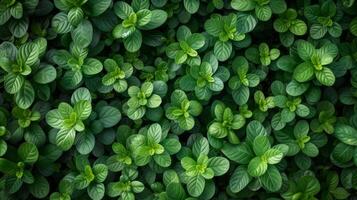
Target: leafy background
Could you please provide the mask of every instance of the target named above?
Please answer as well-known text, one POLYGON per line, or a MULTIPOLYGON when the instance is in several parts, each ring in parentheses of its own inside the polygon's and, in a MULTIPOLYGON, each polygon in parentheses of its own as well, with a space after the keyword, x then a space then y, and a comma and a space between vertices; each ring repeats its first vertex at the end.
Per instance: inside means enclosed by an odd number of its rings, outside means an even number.
POLYGON ((299 0, 295 1, 275 0, 142 0, 122 1, 100 0, 1 0, 0 8, 0 199, 44 199, 59 200, 82 199, 116 199, 127 200, 138 199, 181 200, 276 199, 299 200, 322 199, 355 199, 357 186, 357 3, 353 0, 299 0))

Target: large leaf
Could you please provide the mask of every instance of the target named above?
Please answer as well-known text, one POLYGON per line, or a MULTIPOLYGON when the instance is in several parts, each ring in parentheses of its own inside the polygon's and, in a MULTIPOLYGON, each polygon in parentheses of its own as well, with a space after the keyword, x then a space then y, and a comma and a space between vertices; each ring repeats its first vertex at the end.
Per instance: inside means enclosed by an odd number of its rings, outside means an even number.
POLYGON ((69 150, 72 146, 74 144, 75 138, 75 133, 74 129, 61 129, 57 132, 56 137, 56 144, 63 150, 69 150))
POLYGON ((39 155, 39 152, 37 148, 34 144, 30 143, 24 143, 20 145, 17 151, 19 156, 23 162, 31 164, 35 163, 38 159, 39 155))
POLYGON ((282 178, 279 171, 278 170, 275 166, 269 166, 268 169, 265 174, 260 177, 259 178, 264 188, 269 191, 274 192, 278 191, 281 188, 282 184, 282 178))
POLYGON ((231 177, 229 183, 229 187, 232 192, 237 193, 244 189, 249 183, 251 180, 251 178, 249 174, 248 173, 246 168, 242 166, 239 166, 234 172, 231 177))
POLYGON ((93 35, 93 28, 91 22, 87 20, 83 20, 71 33, 71 36, 74 43, 76 45, 81 48, 85 48, 89 46, 92 41, 93 35))
POLYGON ((335 137, 336 137, 341 141, 346 144, 350 145, 357 146, 357 130, 354 128, 348 125, 344 124, 337 124, 335 128, 335 134, 334 132, 335 137))
POLYGON ((34 102, 35 96, 35 92, 30 82, 29 81, 25 81, 25 82, 21 88, 15 95, 15 99, 16 103, 20 108, 25 109, 29 108, 32 104, 34 102))
POLYGON ((184 6, 187 11, 192 14, 196 13, 198 10, 200 5, 200 1, 198 0, 183 0, 184 6))
POLYGON ((191 177, 188 179, 187 188, 189 194, 194 197, 197 197, 201 195, 205 187, 205 179, 201 176, 193 176, 195 177, 191 177))

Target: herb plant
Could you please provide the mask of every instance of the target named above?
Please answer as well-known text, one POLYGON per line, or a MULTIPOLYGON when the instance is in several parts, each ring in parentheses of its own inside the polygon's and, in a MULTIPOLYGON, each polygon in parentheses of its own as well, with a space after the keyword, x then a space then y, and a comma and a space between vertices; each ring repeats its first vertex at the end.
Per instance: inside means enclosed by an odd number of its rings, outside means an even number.
POLYGON ((213 200, 258 199, 274 200, 357 199, 357 0, 109 0, 0 0, 0 200, 48 199, 53 200, 111 199, 128 200, 213 200))

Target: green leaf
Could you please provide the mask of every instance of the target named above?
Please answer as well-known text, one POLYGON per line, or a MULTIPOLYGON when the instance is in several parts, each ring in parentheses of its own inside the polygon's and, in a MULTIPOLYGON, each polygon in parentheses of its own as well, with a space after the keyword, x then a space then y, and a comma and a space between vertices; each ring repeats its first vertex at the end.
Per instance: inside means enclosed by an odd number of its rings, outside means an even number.
POLYGON ((164 140, 160 143, 164 146, 165 150, 166 151, 171 155, 175 154, 180 151, 181 147, 181 144, 179 140, 175 138, 168 138, 164 140))
POLYGON ((108 169, 106 165, 104 164, 95 164, 92 170, 93 170, 93 174, 95 175, 95 179, 96 181, 102 183, 100 182, 104 182, 108 174, 108 169))
POLYGON ((297 50, 299 57, 305 61, 310 61, 312 56, 313 56, 314 52, 316 51, 314 46, 310 43, 306 41, 300 40, 297 43, 297 50))
POLYGON ((335 82, 335 76, 331 69, 327 68, 328 67, 323 67, 322 70, 318 71, 315 72, 316 77, 319 82, 323 85, 328 86, 332 86, 335 82))
POLYGON ((286 122, 285 122, 283 117, 282 117, 281 113, 277 113, 272 117, 271 124, 272 128, 275 130, 280 130, 284 128, 286 124, 286 122))
POLYGON ((103 106, 103 107, 99 109, 98 116, 98 120, 100 121, 104 128, 109 128, 115 126, 121 119, 121 114, 119 110, 111 106, 103 106))
POLYGON ((66 13, 61 12, 57 14, 52 18, 52 27, 56 33, 62 34, 70 32, 73 28, 73 26, 70 22, 69 24, 68 18, 66 13))
POLYGON ((259 135, 254 139, 253 144, 253 149, 256 155, 259 156, 263 155, 265 152, 269 150, 271 146, 267 136, 261 135, 259 135))
POLYGON ((156 10, 151 10, 152 15, 151 18, 150 22, 144 26, 140 27, 143 30, 151 30, 159 27, 165 23, 168 17, 167 13, 163 10, 155 9, 156 10))
POLYGON ((224 144, 221 151, 227 158, 237 163, 242 164, 248 164, 250 160, 254 157, 254 153, 253 152, 247 144, 243 143, 242 143, 238 145, 234 145, 227 143, 225 144, 224 144))
POLYGON ((63 126, 63 118, 61 114, 58 110, 50 110, 46 115, 46 119, 47 125, 48 123, 51 127, 59 129, 63 126))
POLYGON ((74 44, 81 48, 85 48, 89 46, 92 41, 93 35, 93 28, 91 22, 90 22, 87 20, 83 20, 71 33, 72 41, 73 39, 74 44))
POLYGON ((258 19, 262 21, 267 21, 271 18, 272 14, 272 10, 271 9, 268 5, 263 5, 265 6, 257 6, 255 9, 255 13, 258 19))
POLYGON ((249 123, 246 128, 247 138, 247 142, 253 142, 256 137, 260 135, 267 135, 267 132, 264 127, 261 123, 255 120, 249 123))
POLYGON ((23 14, 23 7, 21 3, 20 2, 16 2, 18 3, 14 3, 16 4, 14 5, 10 8, 11 17, 12 16, 17 19, 18 19, 22 18, 23 14))
POLYGON ((285 0, 271 0, 270 2, 270 6, 272 10, 273 13, 276 14, 280 14, 284 13, 287 9, 287 4, 285 0))
POLYGON ((151 144, 156 144, 160 143, 160 142, 162 139, 162 131, 161 127, 158 123, 154 123, 156 124, 153 124, 148 128, 147 135, 148 142, 151 144))
POLYGON ((265 158, 266 157, 269 164, 276 164, 280 162, 283 157, 283 152, 279 151, 281 150, 275 149, 270 149, 264 153, 265 158))
POLYGON ((205 37, 201 34, 195 33, 187 37, 186 41, 187 43, 192 49, 197 50, 204 46, 205 42, 205 37))
POLYGON ((135 52, 139 50, 141 46, 142 42, 142 36, 140 31, 139 30, 135 30, 133 33, 128 36, 129 37, 124 38, 124 45, 127 51, 128 50, 130 52, 135 52))
POLYGON ((292 80, 286 87, 286 91, 289 95, 294 96, 299 96, 306 92, 307 91, 309 87, 309 83, 300 83, 294 80, 292 80))
POLYGON ((122 19, 127 19, 130 15, 131 14, 134 12, 131 6, 127 3, 123 1, 119 1, 114 4, 114 11, 117 16, 122 19))
POLYGON ((213 36, 218 37, 221 32, 223 27, 221 23, 221 18, 217 17, 211 17, 211 18, 205 21, 204 27, 208 34, 213 35, 213 36))
POLYGON ((354 18, 350 23, 349 28, 350 32, 355 36, 357 36, 357 18, 354 18))
POLYGON ((57 132, 56 137, 56 143, 61 149, 65 151, 70 149, 74 143, 75 137, 75 133, 74 129, 69 129, 71 130, 65 129, 61 129, 57 132))
POLYGON ((248 174, 247 169, 243 166, 238 166, 231 176, 229 183, 229 187, 232 192, 237 193, 241 191, 250 183, 251 179, 250 175, 248 174))
POLYGON ((238 14, 237 22, 237 26, 236 27, 238 32, 241 33, 246 33, 250 32, 254 29, 257 24, 257 20, 254 17, 254 16, 248 14, 244 14, 240 13, 241 14, 238 14))
POLYGON ((74 7, 76 8, 72 8, 68 13, 68 15, 67 13, 69 23, 70 23, 74 26, 78 25, 82 20, 84 16, 84 14, 83 10, 79 7, 74 7))
POLYGON ((185 200, 186 196, 185 190, 184 189, 180 183, 179 183, 172 182, 168 184, 166 188, 166 193, 169 199, 176 200, 185 200))
POLYGON ((104 197, 105 193, 105 187, 103 183, 97 183, 95 184, 91 184, 87 189, 88 194, 91 199, 96 200, 100 200, 104 197))
POLYGON ((274 192, 279 191, 282 185, 282 178, 279 171, 278 170, 275 166, 269 166, 265 174, 259 177, 259 179, 261 182, 263 187, 267 190, 271 192, 274 192))
POLYGON ((171 164, 171 159, 170 155, 166 152, 165 152, 161 154, 154 155, 153 158, 158 165, 162 167, 169 167, 171 164))
POLYGON ((138 25, 139 26, 143 26, 149 23, 151 19, 152 14, 150 10, 144 9, 142 10, 141 10, 136 13, 138 22, 137 21, 138 25))
POLYGON ((345 188, 341 187, 338 187, 334 189, 335 190, 330 191, 333 196, 337 199, 347 199, 350 195, 350 194, 345 188))
POLYGON ((88 2, 84 5, 86 5, 86 9, 91 16, 98 16, 102 14, 111 6, 112 2, 112 0, 88 0, 88 2))
POLYGON ((315 157, 319 154, 319 150, 318 150, 317 146, 310 142, 304 145, 306 146, 302 149, 302 151, 303 153, 310 157, 315 157))
POLYGON ((92 107, 90 102, 85 100, 82 100, 78 102, 74 105, 74 110, 77 114, 79 118, 79 119, 84 120, 88 118, 92 111, 92 107))
POLYGON ((17 167, 16 163, 15 163, 4 158, 0 158, 0 171, 5 174, 11 175, 15 175, 16 171, 17 171, 17 167))
POLYGON ((220 176, 224 174, 228 171, 230 164, 229 166, 229 162, 226 158, 222 157, 213 157, 208 160, 208 167, 212 169, 214 171, 214 175, 216 176, 220 176))
POLYGON ((335 129, 334 136, 336 137, 341 141, 346 144, 350 145, 357 146, 357 130, 354 128, 348 125, 342 124, 336 124, 335 129))
POLYGON ((289 29, 294 35, 298 35, 299 36, 304 35, 307 31, 307 26, 304 21, 297 19, 295 20, 294 20, 289 28, 289 29))
POLYGON ((38 60, 39 56, 39 46, 34 43, 26 43, 20 47, 16 58, 17 62, 21 65, 26 66, 24 65, 30 66, 34 65, 38 60))
POLYGON ((40 84, 47 84, 54 81, 55 80, 57 76, 57 72, 55 68, 51 65, 45 65, 37 71, 34 76, 34 81, 40 84))
POLYGON ((199 8, 200 4, 200 1, 198 0, 183 0, 184 6, 187 11, 191 14, 193 14, 197 12, 199 8))
POLYGON ((28 186, 29 188, 30 193, 36 198, 38 198, 40 199, 44 198, 48 195, 50 190, 50 186, 47 180, 42 176, 36 176, 35 179, 34 183, 33 183, 28 186))
POLYGON ((131 4, 134 10, 138 10, 149 9, 150 3, 150 1, 148 0, 133 0, 131 4))
POLYGON ((86 88, 85 87, 81 87, 77 89, 73 92, 73 93, 71 97, 71 102, 72 104, 76 104, 78 102, 83 101, 87 101, 91 102, 91 95, 90 91, 86 88))
POLYGON ((295 69, 293 75, 294 79, 299 82, 305 82, 309 80, 313 77, 314 73, 314 68, 310 63, 306 62, 299 64, 295 69))
POLYGON ((214 54, 217 58, 219 61, 223 61, 227 60, 230 56, 232 52, 232 44, 230 42, 226 42, 218 41, 215 43, 214 50, 214 54))
POLYGON ((135 109, 131 109, 129 108, 127 112, 128 117, 131 119, 136 120, 141 118, 145 115, 146 109, 143 107, 142 107, 135 109))
POLYGON ((23 37, 27 33, 29 25, 28 19, 21 19, 17 20, 14 20, 9 22, 8 28, 10 32, 11 32, 14 37, 19 38, 23 37))
POLYGON ((247 171, 249 175, 254 177, 258 177, 266 173, 268 166, 268 164, 259 157, 255 157, 249 162, 247 171))
POLYGON ((194 197, 197 197, 201 195, 205 187, 205 179, 201 176, 193 176, 195 177, 191 177, 188 179, 187 188, 189 194, 194 197))
POLYGON ((320 39, 324 37, 328 30, 327 27, 320 24, 312 24, 310 28, 310 34, 311 38, 316 39, 320 39))
POLYGON ((194 117, 190 117, 186 118, 180 118, 178 119, 178 123, 180 127, 181 128, 185 130, 191 130, 194 126, 195 122, 193 118, 194 117))
POLYGON ((90 183, 90 181, 84 174, 81 174, 77 175, 73 181, 75 182, 73 183, 76 189, 80 190, 84 189, 88 187, 90 183))
POLYGON ((148 98, 147 107, 151 108, 155 108, 159 107, 162 102, 162 100, 160 96, 156 94, 153 94, 149 99, 148 98))
POLYGON ((255 2, 251 0, 232 0, 231 3, 232 8, 239 11, 249 11, 254 9, 255 7, 255 2))
POLYGON ((274 29, 278 32, 281 33, 283 33, 289 30, 289 24, 284 21, 283 19, 279 18, 275 20, 273 24, 274 29))
POLYGON ((194 142, 194 143, 192 147, 192 152, 197 158, 200 155, 207 155, 209 151, 209 144, 207 139, 203 137, 198 139, 194 142))
POLYGON ((102 63, 98 60, 93 58, 89 58, 85 60, 83 65, 82 66, 82 72, 87 75, 92 75, 97 74, 102 71, 103 67, 102 63))
POLYGON ((38 160, 39 154, 37 147, 34 144, 30 143, 22 143, 19 147, 17 151, 18 155, 23 162, 31 164, 35 163, 38 160))
POLYGON ((85 155, 89 154, 93 149, 95 145, 95 138, 93 134, 89 133, 82 132, 77 135, 75 143, 76 143, 76 148, 79 153, 85 155))
POLYGON ((194 160, 190 157, 185 157, 181 159, 181 166, 187 171, 188 171, 195 167, 196 165, 196 161, 194 160))
POLYGON ((15 99, 16 103, 20 108, 25 109, 29 108, 32 104, 34 102, 35 96, 35 92, 30 82, 29 81, 25 81, 25 82, 21 88, 15 95, 15 99))

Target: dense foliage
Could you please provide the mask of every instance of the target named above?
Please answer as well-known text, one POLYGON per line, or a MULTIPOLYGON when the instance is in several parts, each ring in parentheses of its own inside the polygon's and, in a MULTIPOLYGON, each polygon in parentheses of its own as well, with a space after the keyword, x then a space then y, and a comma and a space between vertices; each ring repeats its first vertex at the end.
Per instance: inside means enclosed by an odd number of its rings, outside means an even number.
POLYGON ((79 199, 160 200, 229 200, 233 199, 304 200, 356 199, 357 195, 357 1, 351 0, 86 0, 0 0, 0 200, 40 199, 61 200, 79 199))

